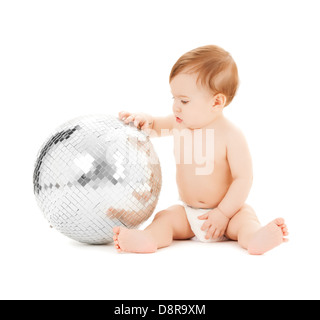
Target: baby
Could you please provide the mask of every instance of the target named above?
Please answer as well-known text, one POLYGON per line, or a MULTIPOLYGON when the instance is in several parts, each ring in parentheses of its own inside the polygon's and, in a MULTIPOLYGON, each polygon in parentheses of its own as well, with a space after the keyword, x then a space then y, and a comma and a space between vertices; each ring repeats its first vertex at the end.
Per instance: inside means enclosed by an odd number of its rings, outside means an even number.
POLYGON ((210 45, 195 49, 183 55, 172 68, 169 80, 173 97, 173 114, 166 117, 155 117, 145 114, 132 114, 128 112, 120 112, 119 117, 127 124, 133 122, 136 127, 147 131, 153 136, 162 136, 170 134, 174 137, 174 148, 176 163, 176 179, 181 202, 157 213, 152 223, 144 230, 137 230, 120 227, 114 227, 114 241, 116 249, 120 252, 151 253, 160 248, 169 246, 173 240, 189 239, 196 236, 200 241, 207 242, 230 240, 238 241, 239 245, 254 255, 260 255, 287 241, 288 230, 283 218, 278 218, 262 227, 253 209, 246 202, 253 180, 251 157, 245 137, 237 127, 224 117, 223 109, 232 102, 238 87, 238 74, 237 67, 231 55, 220 47, 210 45))

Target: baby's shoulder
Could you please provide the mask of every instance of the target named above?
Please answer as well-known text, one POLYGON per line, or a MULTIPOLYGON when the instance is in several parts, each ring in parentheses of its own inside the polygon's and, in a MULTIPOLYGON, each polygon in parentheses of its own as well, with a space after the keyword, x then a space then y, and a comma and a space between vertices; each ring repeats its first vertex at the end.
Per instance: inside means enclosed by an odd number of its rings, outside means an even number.
POLYGON ((231 142, 233 143, 240 140, 245 140, 245 137, 242 131, 239 127, 229 120, 225 118, 224 124, 222 130, 224 135, 227 142, 231 142))
POLYGON ((221 126, 221 131, 225 132, 223 133, 226 134, 232 134, 230 135, 242 133, 241 129, 236 125, 228 119, 226 118, 225 117, 221 126))

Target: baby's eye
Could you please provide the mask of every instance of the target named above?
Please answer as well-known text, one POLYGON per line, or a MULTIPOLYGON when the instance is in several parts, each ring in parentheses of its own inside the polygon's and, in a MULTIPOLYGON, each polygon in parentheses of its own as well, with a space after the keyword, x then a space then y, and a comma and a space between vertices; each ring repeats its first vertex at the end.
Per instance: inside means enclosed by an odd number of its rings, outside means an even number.
POLYGON ((186 104, 190 101, 187 101, 181 100, 182 105, 183 104, 186 104))

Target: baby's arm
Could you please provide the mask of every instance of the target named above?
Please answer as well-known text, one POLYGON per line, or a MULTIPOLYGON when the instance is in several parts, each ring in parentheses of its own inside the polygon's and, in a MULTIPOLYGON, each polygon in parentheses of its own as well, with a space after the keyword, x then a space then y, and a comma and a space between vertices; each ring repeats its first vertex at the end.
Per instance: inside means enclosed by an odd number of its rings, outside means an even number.
POLYGON ((239 129, 235 129, 227 136, 227 157, 232 175, 233 181, 226 195, 220 203, 218 207, 223 214, 229 218, 232 218, 241 208, 244 204, 249 194, 252 184, 253 176, 251 155, 245 138, 243 134, 239 129))
POLYGON ((171 135, 175 120, 174 115, 170 115, 166 117, 153 117, 150 115, 142 113, 133 114, 128 112, 123 111, 119 113, 119 118, 123 120, 126 124, 133 122, 136 127, 146 131, 153 137, 159 137, 164 136, 171 135))

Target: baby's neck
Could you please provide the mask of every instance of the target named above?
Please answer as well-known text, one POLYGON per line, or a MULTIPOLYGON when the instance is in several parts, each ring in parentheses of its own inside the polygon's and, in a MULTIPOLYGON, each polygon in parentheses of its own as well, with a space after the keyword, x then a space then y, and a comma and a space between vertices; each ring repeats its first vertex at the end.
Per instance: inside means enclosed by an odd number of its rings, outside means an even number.
POLYGON ((201 128, 198 129, 213 129, 220 125, 221 123, 225 121, 225 119, 223 114, 222 112, 220 113, 213 119, 212 120, 212 121, 205 126, 201 128))

